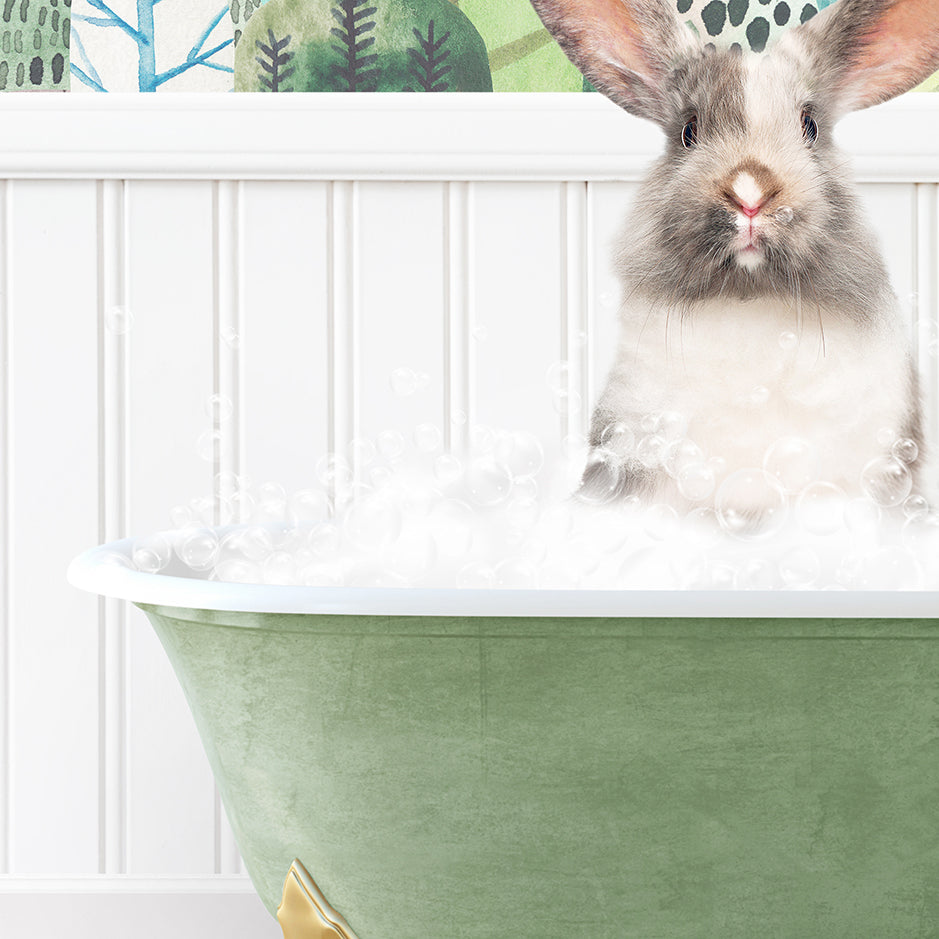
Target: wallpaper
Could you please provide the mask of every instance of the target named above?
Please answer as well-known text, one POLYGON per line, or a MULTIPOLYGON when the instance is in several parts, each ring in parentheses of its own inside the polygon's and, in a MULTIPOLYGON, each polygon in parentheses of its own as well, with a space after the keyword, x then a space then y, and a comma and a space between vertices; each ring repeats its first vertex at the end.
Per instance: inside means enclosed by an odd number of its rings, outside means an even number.
MULTIPOLYGON (((214 91, 299 92, 400 91, 423 92, 498 91, 510 92, 591 90, 541 24, 528 0, 229 0, 16 0, 0 0, 0 90, 138 91, 214 91)), ((762 51, 784 30, 809 18, 835 0, 665 0, 694 31, 714 42, 762 51)), ((923 90, 939 90, 939 74, 921 86, 923 90)))

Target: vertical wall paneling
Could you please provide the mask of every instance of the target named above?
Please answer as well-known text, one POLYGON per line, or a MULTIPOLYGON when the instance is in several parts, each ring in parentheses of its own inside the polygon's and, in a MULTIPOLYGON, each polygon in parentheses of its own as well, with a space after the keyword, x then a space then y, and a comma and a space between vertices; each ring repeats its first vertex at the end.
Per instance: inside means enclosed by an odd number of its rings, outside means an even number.
POLYGON ((328 451, 330 414, 328 334, 328 183, 252 181, 243 183, 240 190, 240 238, 241 322, 236 345, 242 376, 241 397, 233 415, 241 441, 245 472, 258 483, 279 482, 290 492, 311 486, 317 461, 328 451))
POLYGON ((561 360, 567 363, 567 392, 569 407, 561 410, 561 436, 585 436, 587 431, 588 390, 591 384, 588 321, 588 205, 586 184, 577 182, 565 182, 562 189, 562 246, 563 262, 561 266, 562 286, 562 312, 561 360))
MULTIPOLYGON (((359 182, 337 181, 330 185, 328 207, 329 259, 328 326, 330 407, 329 452, 352 461, 350 443, 358 436, 359 418, 359 382, 357 345, 359 338, 359 273, 358 250, 359 182)), ((341 479, 333 494, 338 499, 344 495, 341 479)))
POLYGON ((9 347, 9 295, 11 287, 10 253, 11 249, 9 212, 10 206, 10 182, 4 179, 0 184, 0 686, 0 794, 0 874, 10 874, 13 808, 11 792, 12 774, 11 751, 11 711, 13 674, 10 647, 11 620, 10 597, 10 532, 11 496, 9 483, 11 464, 9 441, 10 403, 11 386, 10 375, 12 360, 9 347))
POLYGON ((860 188, 868 219, 876 234, 886 262, 892 285, 900 300, 907 323, 911 328, 914 305, 916 252, 915 248, 916 186, 912 184, 883 183, 879 184, 864 184, 860 188))
MULTIPOLYGON (((127 444, 126 407, 129 385, 126 350, 130 314, 127 308, 124 225, 124 182, 109 179, 98 183, 97 256, 99 368, 99 539, 108 542, 126 536, 126 448, 127 444)), ((99 598, 99 692, 100 779, 99 798, 100 850, 99 870, 107 875, 125 872, 125 684, 125 639, 126 603, 117 599, 99 598)))
POLYGON ((470 429, 474 421, 473 384, 472 378, 474 369, 472 336, 474 271, 472 257, 472 230, 471 195, 473 183, 453 180, 445 185, 445 215, 444 266, 446 306, 445 329, 446 352, 443 420, 445 444, 452 452, 465 455, 468 451, 470 429))
MULTIPOLYGON (((131 181, 126 184, 127 211, 128 305, 133 321, 126 338, 131 385, 127 419, 128 531, 138 535, 169 527, 171 508, 211 494, 216 460, 215 425, 209 401, 216 388, 214 329, 215 311, 214 182, 131 181)), ((212 874, 216 869, 215 785, 195 727, 176 678, 146 618, 133 607, 128 610, 127 653, 127 869, 130 874, 193 876, 212 874)), ((200 511, 193 524, 212 524, 212 501, 200 511)))
POLYGON ((939 185, 932 183, 921 183, 916 185, 915 239, 916 247, 915 261, 914 350, 917 360, 925 405, 925 428, 927 440, 932 442, 933 452, 939 444, 939 185))
POLYGON ((606 382, 607 375, 613 363, 619 337, 618 314, 622 291, 615 273, 613 259, 615 247, 638 189, 638 183, 605 182, 589 184, 589 259, 590 297, 589 310, 590 324, 588 338, 591 357, 590 378, 587 388, 586 412, 590 414, 606 382))
POLYGON ((548 369, 561 361, 561 283, 557 273, 561 266, 561 183, 500 183, 479 183, 474 189, 474 228, 476 323, 473 333, 475 345, 477 419, 485 426, 533 432, 546 445, 558 439, 559 403, 547 381, 548 369))
POLYGON ((69 871, 94 874, 99 869, 99 764, 97 600, 64 585, 69 560, 98 539, 98 403, 96 267, 96 184, 92 181, 17 181, 11 185, 10 266, 15 272, 9 297, 10 468, 10 583, 11 665, 15 676, 11 720, 12 790, 16 814, 10 867, 15 874, 69 871))
MULTIPOLYGON (((357 340, 359 378, 358 397, 359 433, 373 441, 381 431, 394 429, 410 440, 419 426, 433 425, 443 440, 446 354, 445 347, 444 228, 444 185, 437 183, 404 183, 362 182, 359 188, 357 287, 358 291, 359 333, 357 340)), ((429 448, 434 433, 421 437, 429 448)))
POLYGON ((239 420, 234 418, 241 413, 241 374, 240 363, 241 307, 241 184, 233 181, 220 181, 215 184, 213 221, 214 321, 214 397, 208 409, 212 420, 212 430, 215 435, 215 468, 218 472, 215 496, 229 499, 233 493, 232 477, 243 473, 242 440, 239 420))
MULTIPOLYGON (((242 437, 240 431, 241 397, 240 344, 232 339, 241 335, 242 265, 241 261, 242 229, 241 221, 242 183, 233 181, 218 181, 214 187, 213 238, 214 309, 213 314, 214 394, 208 408, 215 437, 215 477, 214 495, 219 500, 231 499, 234 489, 233 478, 242 473, 242 437)), ((214 793, 215 839, 215 873, 234 874, 241 870, 241 859, 230 825, 222 806, 217 786, 214 793)), ((222 523, 221 501, 215 507, 216 523, 222 523)))

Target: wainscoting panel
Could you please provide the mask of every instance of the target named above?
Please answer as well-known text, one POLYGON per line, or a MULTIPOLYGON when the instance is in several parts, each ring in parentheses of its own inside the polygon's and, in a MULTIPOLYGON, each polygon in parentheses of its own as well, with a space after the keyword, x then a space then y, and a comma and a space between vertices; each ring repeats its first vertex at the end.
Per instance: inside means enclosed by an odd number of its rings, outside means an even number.
MULTIPOLYGON (((646 166, 661 144, 656 134, 598 101, 507 102, 454 104, 461 121, 435 103, 280 102, 274 119, 254 102, 199 104, 188 99, 143 113, 121 102, 38 103, 72 122, 79 108, 96 133, 77 123, 72 145, 55 154, 38 147, 33 163, 8 141, 0 141, 0 872, 0 935, 7 901, 20 887, 30 894, 62 894, 60 878, 82 875, 109 889, 129 876, 191 878, 202 888, 243 870, 182 692, 150 628, 135 607, 86 596, 64 584, 69 558, 98 542, 172 526, 181 506, 209 525, 233 473, 302 489, 316 479, 318 461, 331 450, 355 462, 354 440, 388 430, 441 437, 442 448, 463 453, 476 423, 534 432, 552 450, 569 434, 583 434, 615 352, 619 287, 611 268, 612 247, 646 166), (277 154, 253 146, 234 116, 283 123, 277 154), (396 114, 411 143, 390 143, 396 114), (373 121, 373 133, 361 134, 356 109, 373 121), (192 136, 173 145, 173 119, 192 136), (440 128, 448 120, 461 131, 452 144, 440 128), (217 136, 200 130, 204 121, 217 121, 217 136)), ((876 141, 858 155, 865 201, 878 232, 915 341, 932 433, 939 435, 939 170, 939 134, 922 133, 939 115, 902 105, 848 126, 850 142, 876 141), (897 139, 896 154, 883 154, 884 139, 897 139)), ((2 100, 12 126, 34 127, 21 101, 2 100)))

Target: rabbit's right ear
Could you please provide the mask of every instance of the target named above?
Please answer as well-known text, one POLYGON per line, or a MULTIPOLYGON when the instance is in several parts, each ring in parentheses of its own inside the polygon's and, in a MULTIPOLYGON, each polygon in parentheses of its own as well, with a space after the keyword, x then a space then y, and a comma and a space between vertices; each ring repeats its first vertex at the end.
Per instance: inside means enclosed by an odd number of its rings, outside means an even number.
POLYGON ((598 90, 628 111, 664 124, 667 112, 663 82, 679 57, 698 46, 698 41, 671 11, 670 4, 654 0, 531 0, 540 18, 573 62, 598 90))

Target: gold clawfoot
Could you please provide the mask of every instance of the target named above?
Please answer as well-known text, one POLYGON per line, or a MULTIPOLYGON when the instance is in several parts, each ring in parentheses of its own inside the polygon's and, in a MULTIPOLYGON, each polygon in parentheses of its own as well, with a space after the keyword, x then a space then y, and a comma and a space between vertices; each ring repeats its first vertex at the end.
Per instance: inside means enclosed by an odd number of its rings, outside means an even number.
POLYGON ((277 911, 277 917, 286 939, 356 939, 355 935, 342 916, 331 907, 301 862, 295 859, 285 880, 282 902, 277 911))

